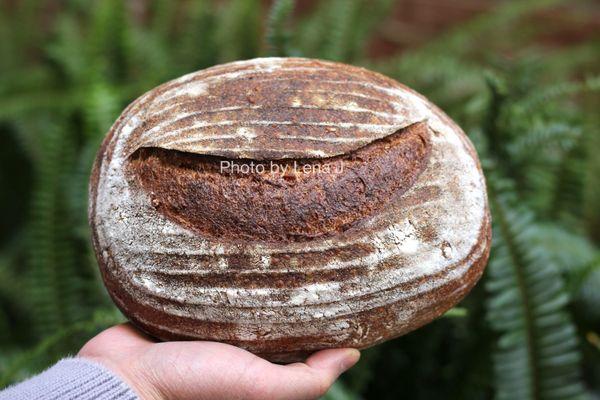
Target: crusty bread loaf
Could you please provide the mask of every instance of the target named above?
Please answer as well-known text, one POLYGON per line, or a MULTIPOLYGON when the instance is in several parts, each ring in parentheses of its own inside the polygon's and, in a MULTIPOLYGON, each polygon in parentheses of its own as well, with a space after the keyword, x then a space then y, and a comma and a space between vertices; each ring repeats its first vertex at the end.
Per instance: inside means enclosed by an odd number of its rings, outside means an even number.
POLYGON ((459 127, 423 97, 395 81, 364 69, 331 62, 293 58, 267 58, 225 64, 181 77, 148 92, 129 106, 113 126, 100 149, 91 177, 89 216, 95 250, 106 286, 115 303, 139 328, 163 340, 196 339, 221 341, 237 345, 275 361, 294 361, 318 349, 346 346, 364 348, 413 330, 431 321, 457 303, 477 283, 488 257, 491 231, 484 179, 474 148, 459 127))

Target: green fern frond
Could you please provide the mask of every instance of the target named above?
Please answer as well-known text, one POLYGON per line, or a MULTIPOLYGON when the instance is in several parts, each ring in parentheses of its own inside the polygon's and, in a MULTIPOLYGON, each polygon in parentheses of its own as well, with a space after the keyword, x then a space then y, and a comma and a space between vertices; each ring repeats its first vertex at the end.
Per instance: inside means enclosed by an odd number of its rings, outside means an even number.
POLYGON ((580 82, 563 82, 545 87, 543 87, 526 97, 514 105, 521 113, 529 113, 534 108, 539 107, 539 105, 559 98, 587 92, 600 91, 600 76, 590 76, 580 82))
POLYGON ((83 97, 80 90, 67 91, 61 90, 55 90, 49 89, 48 91, 36 92, 27 92, 17 93, 4 97, 0 101, 0 120, 22 116, 36 110, 43 109, 60 111, 73 109, 77 106, 83 97))
POLYGON ((498 32, 502 32, 510 36, 510 26, 527 16, 541 10, 547 9, 560 4, 569 2, 566 0, 527 0, 515 2, 503 2, 488 12, 471 20, 446 34, 442 37, 423 47, 418 50, 418 52, 444 54, 454 54, 457 56, 465 56, 467 52, 476 49, 483 49, 479 44, 481 37, 486 37, 486 43, 485 50, 489 50, 490 46, 494 46, 494 38, 505 39, 498 32))
POLYGON ((547 222, 537 224, 536 235, 532 237, 532 243, 536 246, 545 249, 545 254, 558 269, 566 278, 568 283, 574 280, 579 280, 578 276, 588 269, 588 265, 594 262, 598 256, 598 251, 592 242, 584 236, 578 233, 572 232, 556 224, 547 222))
MULTIPOLYGON (((179 27, 179 12, 177 2, 165 0, 153 0, 146 3, 150 15, 147 22, 130 21, 123 32, 125 37, 129 38, 128 52, 130 71, 138 80, 145 83, 145 90, 152 88, 158 84, 190 71, 181 68, 183 63, 178 63, 171 54, 172 47, 176 48, 182 44, 172 41, 176 27, 186 29, 187 20, 183 19, 179 27)), ((185 12, 184 18, 190 17, 185 12)))
MULTIPOLYGON (((24 343, 31 339, 31 335, 23 334, 21 329, 25 329, 28 325, 24 316, 28 315, 31 311, 27 302, 22 295, 24 288, 22 276, 10 266, 16 265, 17 259, 7 247, 0 250, 0 353, 11 350, 19 344, 24 343)), ((19 238, 21 243, 23 238, 19 238)))
POLYGON ((123 81, 126 76, 130 61, 131 40, 128 35, 128 29, 126 3, 118 0, 107 0, 93 3, 90 25, 87 35, 88 72, 91 80, 98 77, 123 81))
POLYGON ((288 29, 288 25, 290 18, 295 6, 295 0, 276 0, 272 5, 267 19, 266 34, 265 34, 267 45, 267 54, 271 56, 286 56, 290 54, 290 37, 291 33, 288 29))
POLYGON ((487 106, 486 97, 482 95, 486 90, 483 70, 473 62, 450 55, 436 54, 426 54, 408 51, 406 53, 386 61, 366 64, 371 68, 397 79, 423 94, 434 103, 444 105, 444 111, 448 114, 463 127, 472 127, 479 123, 480 118, 487 106))
MULTIPOLYGON (((171 44, 157 36, 151 34, 140 26, 130 30, 130 34, 132 45, 132 49, 130 55, 132 65, 137 66, 134 70, 136 77, 136 81, 141 84, 143 91, 148 90, 157 85, 169 79, 174 78, 179 70, 175 62, 169 54, 169 47, 171 44)), ((190 72, 186 70, 180 72, 190 72)))
POLYGON ((352 44, 352 34, 354 27, 354 21, 359 8, 359 1, 355 0, 331 0, 332 13, 330 14, 328 34, 324 39, 325 43, 324 53, 324 57, 336 61, 343 61, 348 59, 352 44))
POLYGON ((180 62, 182 66, 180 73, 185 73, 209 67, 217 63, 219 51, 216 32, 218 23, 214 3, 209 0, 198 0, 189 4, 184 17, 180 24, 180 39, 177 43, 177 58, 180 62))
POLYGON ((514 157, 521 160, 538 154, 545 149, 553 149, 557 148, 562 152, 570 151, 582 136, 582 131, 580 127, 560 122, 546 124, 542 123, 535 124, 531 128, 506 146, 509 153, 514 157))
POLYGON ((299 49, 303 56, 349 62, 355 59, 363 53, 366 41, 378 23, 382 21, 393 4, 388 0, 378 0, 370 2, 366 2, 359 0, 327 0, 318 3, 315 10, 307 17, 299 21, 296 33, 292 39, 295 48, 299 49))
POLYGON ((571 77, 589 73, 589 71, 595 71, 598 58, 598 53, 600 49, 600 40, 597 38, 591 38, 591 40, 587 40, 580 43, 575 43, 571 46, 567 46, 544 56, 544 75, 550 80, 554 77, 571 77))
POLYGON ((84 122, 85 128, 84 133, 86 141, 89 140, 97 141, 105 136, 109 129, 120 113, 122 106, 122 100, 115 89, 102 81, 98 81, 88 87, 87 95, 83 104, 83 108, 85 120, 84 122))
POLYGON ((54 362, 57 357, 51 355, 56 353, 56 348, 62 348, 61 344, 71 341, 74 336, 81 336, 88 337, 100 331, 109 327, 123 322, 123 316, 114 309, 98 309, 93 315, 91 319, 75 323, 66 327, 62 327, 46 337, 35 346, 13 358, 9 363, 0 368, 0 390, 25 375, 35 372, 31 365, 40 366, 36 369, 41 369, 54 362))
MULTIPOLYGON (((546 211, 548 216, 556 221, 561 221, 570 226, 580 225, 583 212, 581 205, 583 201, 585 186, 585 160, 582 156, 581 145, 581 140, 577 147, 558 158, 559 162, 557 169, 548 168, 546 172, 555 172, 552 178, 553 184, 550 189, 548 197, 549 202, 542 210, 546 211)), ((545 197, 542 192, 539 197, 541 198, 545 197)))
POLYGON ((600 243, 600 156, 600 115, 597 110, 600 108, 600 95, 584 97, 584 105, 587 112, 584 126, 585 138, 583 142, 584 149, 580 163, 582 167, 580 171, 583 178, 582 205, 582 212, 585 228, 596 243, 600 243))
MULTIPOLYGON (((33 215, 32 237, 36 240, 36 246, 32 249, 30 265, 30 283, 32 295, 31 302, 35 312, 34 317, 39 334, 43 335, 58 329, 63 325, 63 312, 60 299, 60 283, 56 269, 59 268, 53 240, 55 235, 51 230, 57 223, 55 215, 58 206, 55 192, 58 185, 59 176, 57 162, 57 156, 47 158, 42 167, 50 167, 48 174, 39 173, 39 182, 36 188, 32 205, 33 215)), ((48 153, 52 153, 52 149, 48 149, 48 153)))
POLYGON ((397 3, 395 0, 375 0, 371 1, 359 1, 353 23, 354 27, 352 30, 346 59, 350 62, 355 63, 365 59, 368 55, 369 41, 392 14, 397 3))
MULTIPOLYGON (((31 114, 37 113, 52 112, 59 114, 64 114, 79 109, 87 100, 89 87, 85 86, 80 86, 67 90, 55 90, 49 89, 48 91, 16 93, 0 99, 0 121, 5 120, 27 120, 31 114)), ((129 101, 137 95, 148 89, 147 85, 144 81, 120 85, 117 94, 121 102, 129 101)))
POLYGON ((260 48, 262 44, 260 13, 261 8, 259 0, 233 0, 225 6, 221 7, 218 11, 218 21, 216 27, 216 40, 218 44, 219 54, 218 62, 223 62, 253 58, 260 54, 260 48))
POLYGON ((566 222, 579 218, 584 175, 581 171, 581 147, 584 135, 580 125, 563 122, 544 122, 538 119, 530 123, 527 119, 518 123, 514 123, 520 119, 513 115, 512 120, 515 126, 508 128, 516 132, 524 132, 506 145, 507 153, 511 158, 511 163, 519 172, 520 192, 528 204, 539 211, 540 216, 566 222))
POLYGON ((298 49, 302 56, 317 58, 323 58, 324 37, 328 34, 329 15, 331 11, 331 1, 321 1, 316 4, 315 8, 309 16, 304 18, 297 22, 296 30, 295 34, 291 37, 293 47, 298 49))
POLYGON ((88 94, 83 105, 84 125, 83 133, 84 143, 79 150, 73 165, 66 178, 67 185, 65 193, 67 207, 72 218, 74 232, 89 248, 89 236, 87 219, 88 187, 89 176, 97 150, 109 129, 120 113, 123 102, 113 88, 99 82, 89 88, 88 94))
POLYGON ((68 14, 62 16, 56 23, 54 35, 55 39, 46 46, 45 51, 47 55, 60 69, 60 71, 70 83, 82 83, 87 79, 87 75, 89 62, 84 34, 83 30, 75 16, 68 14))
MULTIPOLYGON (((508 162, 512 161, 508 156, 506 146, 508 142, 505 131, 502 126, 502 121, 503 111, 509 95, 509 90, 505 81, 498 75, 488 71, 485 76, 485 78, 490 97, 488 106, 482 121, 482 130, 485 134, 488 146, 487 151, 493 157, 498 160, 506 160, 508 162)), ((507 165, 499 163, 497 165, 507 170, 511 168, 507 165)))
POLYGON ((47 119, 36 133, 42 149, 39 159, 35 160, 36 182, 32 196, 31 235, 35 244, 30 250, 28 300, 31 304, 36 328, 41 336, 57 331, 62 327, 78 320, 86 310, 79 306, 84 296, 75 257, 75 246, 70 235, 71 216, 65 208, 65 198, 67 177, 74 159, 74 145, 72 139, 60 129, 57 122, 47 119))
POLYGON ((545 223, 540 225, 533 240, 534 245, 545 250, 546 256, 554 263, 565 279, 566 287, 576 311, 588 321, 600 321, 600 311, 597 306, 600 301, 600 254, 592 242, 584 236, 567 230, 555 224, 545 223))
POLYGON ((597 324, 600 320, 600 310, 598 306, 600 303, 600 257, 599 257, 586 267, 581 269, 583 272, 574 286, 575 296, 575 304, 579 310, 583 318, 592 324, 597 324))
POLYGON ((569 298, 564 289, 563 281, 557 268, 545 254, 544 248, 535 245, 534 240, 537 231, 533 215, 526 209, 512 206, 504 195, 493 189, 490 196, 495 223, 493 257, 489 265, 486 286, 491 296, 487 304, 489 323, 499 335, 494 361, 496 395, 498 399, 572 399, 585 398, 585 391, 579 376, 580 357, 576 332, 565 306, 569 298))

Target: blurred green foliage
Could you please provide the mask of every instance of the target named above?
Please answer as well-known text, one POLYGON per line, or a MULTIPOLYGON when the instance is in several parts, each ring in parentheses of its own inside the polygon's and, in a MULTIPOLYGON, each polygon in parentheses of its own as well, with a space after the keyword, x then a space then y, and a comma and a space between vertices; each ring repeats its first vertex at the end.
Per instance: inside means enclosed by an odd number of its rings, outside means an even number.
POLYGON ((132 2, 71 0, 46 2, 23 0, 0 2, 0 281, 0 381, 2 386, 33 374, 66 354, 73 353, 95 332, 123 320, 104 292, 90 247, 86 216, 87 182, 93 158, 102 138, 123 108, 137 96, 169 79, 222 62, 268 55, 317 57, 363 65, 393 77, 423 93, 452 116, 465 130, 477 146, 487 178, 494 225, 494 242, 491 260, 484 278, 457 311, 413 333, 363 352, 363 359, 325 396, 330 399, 488 399, 574 399, 600 396, 600 176, 599 88, 600 41, 597 35, 567 47, 537 46, 536 37, 553 27, 531 23, 531 15, 576 3, 583 11, 592 3, 551 0, 504 1, 495 9, 460 26, 425 45, 384 59, 370 60, 366 55, 371 34, 389 14, 393 0, 323 0, 307 13, 295 14, 293 0, 278 0, 267 10, 260 0, 198 1, 153 0, 132 2))

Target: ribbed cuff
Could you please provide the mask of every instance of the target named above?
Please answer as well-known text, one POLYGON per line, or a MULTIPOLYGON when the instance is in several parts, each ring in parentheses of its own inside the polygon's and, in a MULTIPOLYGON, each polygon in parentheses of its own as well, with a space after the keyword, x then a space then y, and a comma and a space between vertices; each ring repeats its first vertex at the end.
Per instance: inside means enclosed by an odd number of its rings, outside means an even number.
POLYGON ((115 374, 100 364, 81 358, 68 358, 60 361, 52 367, 28 380, 12 386, 0 392, 0 400, 66 400, 70 399, 85 400, 137 400, 138 398, 132 390, 115 374))

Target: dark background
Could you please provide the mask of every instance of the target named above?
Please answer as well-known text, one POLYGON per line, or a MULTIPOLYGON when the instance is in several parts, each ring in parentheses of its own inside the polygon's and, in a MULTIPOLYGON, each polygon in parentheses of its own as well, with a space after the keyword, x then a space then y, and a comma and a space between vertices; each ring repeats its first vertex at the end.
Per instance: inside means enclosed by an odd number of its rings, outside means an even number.
POLYGON ((257 0, 205 1, 132 0, 70 1, 0 0, 0 388, 36 372, 63 356, 76 352, 86 339, 102 329, 124 320, 106 296, 90 246, 86 214, 88 177, 93 157, 105 133, 127 104, 146 91, 167 80, 222 62, 268 55, 301 56, 329 59, 365 66, 388 75, 428 96, 462 126, 478 149, 487 178, 494 225, 494 243, 490 263, 479 286, 457 307, 445 316, 418 331, 363 352, 363 359, 326 396, 330 399, 529 399, 596 398, 600 397, 600 131, 599 127, 600 3, 596 1, 525 0, 510 1, 476 0, 383 0, 261 1, 257 0))

